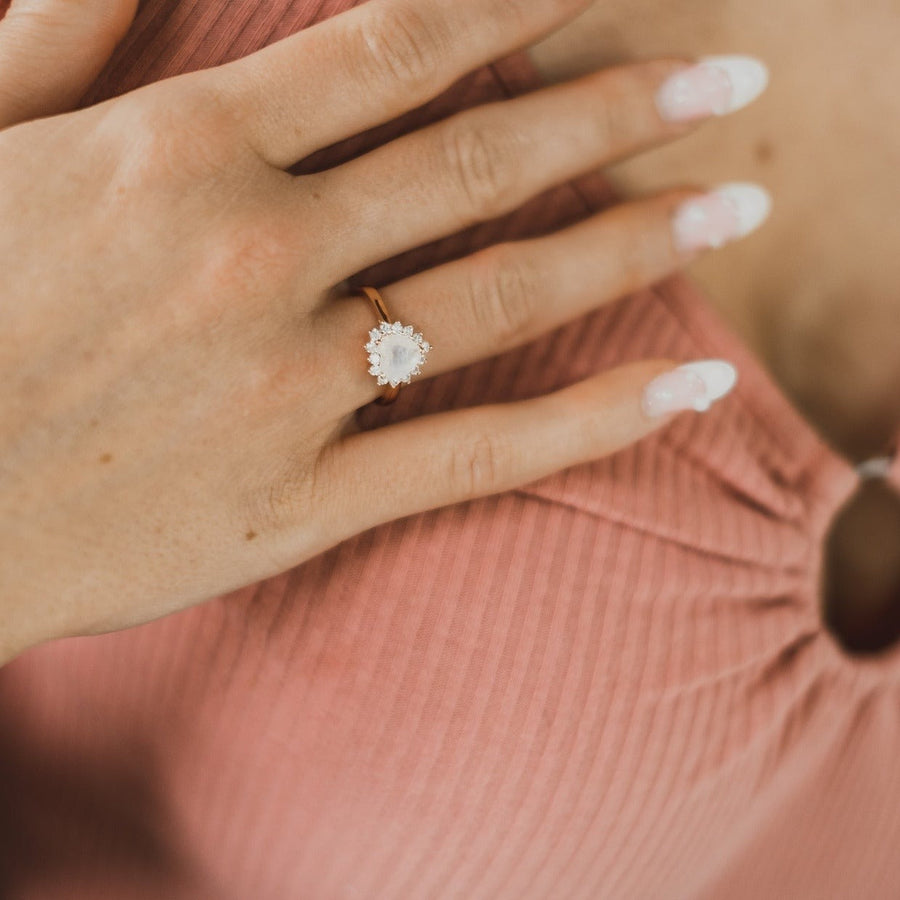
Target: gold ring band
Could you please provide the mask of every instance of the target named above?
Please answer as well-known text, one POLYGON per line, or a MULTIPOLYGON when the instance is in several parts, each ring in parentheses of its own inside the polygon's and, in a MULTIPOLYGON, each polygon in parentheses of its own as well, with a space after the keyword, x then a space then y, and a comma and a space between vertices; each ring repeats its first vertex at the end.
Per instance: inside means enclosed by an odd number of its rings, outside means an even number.
POLYGON ((381 405, 389 405, 397 399, 402 384, 409 384, 413 376, 420 374, 432 346, 410 325, 405 326, 398 322, 392 322, 383 297, 377 288, 366 286, 358 290, 371 302, 380 321, 380 325, 369 333, 369 341, 365 347, 370 364, 369 373, 378 380, 378 384, 385 387, 384 393, 376 402, 381 405))

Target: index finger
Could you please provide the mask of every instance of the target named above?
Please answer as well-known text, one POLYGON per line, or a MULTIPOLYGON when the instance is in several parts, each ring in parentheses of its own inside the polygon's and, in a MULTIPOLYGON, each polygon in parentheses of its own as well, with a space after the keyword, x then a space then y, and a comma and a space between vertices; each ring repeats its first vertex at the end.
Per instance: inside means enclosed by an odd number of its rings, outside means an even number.
POLYGON ((558 27, 590 5, 590 0, 372 0, 219 69, 217 73, 232 90, 251 145, 271 164, 283 169, 320 149, 395 118, 437 96, 466 73, 529 44, 558 27))

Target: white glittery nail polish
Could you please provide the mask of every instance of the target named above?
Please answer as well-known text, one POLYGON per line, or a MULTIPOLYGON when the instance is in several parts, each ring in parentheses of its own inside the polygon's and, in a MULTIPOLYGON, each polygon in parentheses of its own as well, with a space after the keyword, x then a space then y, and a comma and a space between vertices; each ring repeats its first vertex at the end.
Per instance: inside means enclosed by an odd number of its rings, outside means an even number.
POLYGON ((771 195, 763 188, 757 184, 733 182, 721 185, 706 194, 687 201, 678 208, 674 216, 672 226, 676 245, 681 252, 689 253, 704 249, 717 249, 754 231, 768 218, 772 207, 771 195))
POLYGON ((720 360, 705 360, 683 365, 654 379, 645 389, 642 404, 643 412, 653 419, 674 413, 689 410, 704 412, 715 402, 730 393, 737 381, 737 371, 730 363, 720 360))
POLYGON ((769 80, 768 69, 762 61, 750 56, 733 55, 702 57, 696 65, 685 68, 671 76, 661 87, 656 96, 657 107, 662 118, 672 122, 689 121, 710 116, 720 116, 733 112, 746 106, 758 97, 766 88, 769 80))

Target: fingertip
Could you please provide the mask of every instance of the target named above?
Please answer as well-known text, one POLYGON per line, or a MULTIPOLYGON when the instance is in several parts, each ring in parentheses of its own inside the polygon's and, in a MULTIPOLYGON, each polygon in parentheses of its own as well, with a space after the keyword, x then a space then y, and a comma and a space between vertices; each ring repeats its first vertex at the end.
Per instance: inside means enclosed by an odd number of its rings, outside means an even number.
POLYGON ((563 389, 555 395, 549 395, 550 402, 556 397, 563 402, 556 407, 562 428, 572 428, 572 422, 580 422, 575 431, 579 438, 572 450, 577 462, 587 462, 604 457, 633 445, 667 425, 672 415, 662 411, 659 402, 651 397, 649 409, 647 405, 647 391, 652 385, 666 387, 666 379, 681 365, 677 360, 651 359, 626 363, 563 389))
POLYGON ((732 242, 748 236, 760 228, 770 217, 773 206, 772 194, 761 185, 748 182, 730 182, 721 184, 701 195, 693 197, 676 208, 671 219, 673 239, 679 254, 691 256, 702 250, 719 249, 732 242))
POLYGON ((722 115, 742 109, 757 99, 768 87, 770 80, 769 68, 764 61, 757 57, 745 54, 733 54, 701 57, 698 61, 700 65, 723 71, 727 76, 730 87, 730 94, 727 102, 723 108, 714 110, 715 114, 722 115))
POLYGON ((643 415, 654 421, 685 411, 706 412, 717 402, 732 392, 738 381, 738 372, 734 365, 724 360, 710 359, 683 364, 662 373, 649 382, 643 392, 640 405, 643 415))
POLYGON ((741 238, 753 233, 769 219, 774 205, 771 193, 762 185, 750 182, 727 182, 716 187, 716 193, 731 205, 738 222, 736 237, 741 238))
POLYGON ((763 60, 747 55, 702 56, 693 64, 684 66, 669 77, 660 87, 656 96, 657 110, 664 121, 673 123, 696 122, 714 116, 721 116, 738 111, 756 100, 767 88, 769 81, 769 71, 763 60))

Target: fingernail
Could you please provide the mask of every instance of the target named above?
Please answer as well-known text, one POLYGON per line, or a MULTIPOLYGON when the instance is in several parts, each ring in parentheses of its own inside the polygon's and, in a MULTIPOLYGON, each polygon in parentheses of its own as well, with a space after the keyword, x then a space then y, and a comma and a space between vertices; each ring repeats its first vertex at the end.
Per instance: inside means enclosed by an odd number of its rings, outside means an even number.
POLYGON ((676 210, 673 220, 673 230, 676 245, 680 251, 687 253, 710 248, 717 249, 756 230, 769 217, 772 207, 772 198, 768 191, 756 184, 735 182, 721 185, 708 193, 685 202, 676 210))
POLYGON ((670 77, 661 87, 657 95, 657 106, 662 118, 668 121, 688 121, 714 115, 722 116, 742 108, 757 98, 767 87, 769 79, 768 69, 762 61, 754 57, 742 55, 701 57, 696 65, 684 69, 670 77))
POLYGON ((688 410, 706 412, 713 403, 730 393, 737 381, 737 370, 730 364, 721 360, 707 360, 686 364, 660 376, 650 383, 645 390, 642 402, 643 412, 653 419, 673 413, 688 410))

